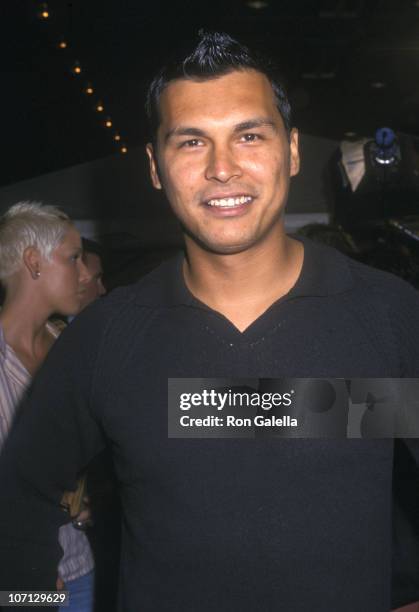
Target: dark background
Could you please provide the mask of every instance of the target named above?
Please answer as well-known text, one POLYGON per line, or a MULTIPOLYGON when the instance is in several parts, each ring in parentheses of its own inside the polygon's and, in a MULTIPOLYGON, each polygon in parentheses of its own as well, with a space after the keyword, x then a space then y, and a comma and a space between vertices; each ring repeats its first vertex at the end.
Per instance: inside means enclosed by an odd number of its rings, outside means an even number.
POLYGON ((307 1, 300 0, 266 1, 223 0, 170 2, 127 0, 118 2, 106 0, 52 0, 47 3, 50 19, 40 19, 38 15, 42 3, 30 0, 2 0, 0 10, 2 58, 0 109, 3 154, 0 172, 0 186, 117 153, 120 145, 113 140, 113 129, 103 128, 103 121, 108 114, 129 150, 145 141, 146 133, 143 111, 144 90, 150 77, 172 50, 192 38, 200 27, 225 30, 248 44, 262 47, 277 59, 286 78, 295 113, 295 122, 303 133, 338 140, 349 131, 371 136, 379 125, 419 135, 419 0, 329 0, 307 1), (83 93, 83 86, 92 83, 96 93, 91 97, 83 93), (76 77, 71 70, 77 59, 83 71, 76 77), (103 101, 105 112, 101 114, 94 111, 97 100, 103 101), (66 50, 56 47, 61 40, 68 42, 66 50))
POLYGON ((299 231, 308 224, 333 222, 332 232, 324 226, 309 228, 307 235, 336 247, 366 263, 392 271, 419 287, 419 38, 419 0, 254 0, 170 1, 51 0, 46 3, 29 0, 2 0, 0 7, 1 82, 0 113, 3 155, 0 167, 0 213, 18 200, 37 200, 62 207, 75 221, 83 236, 99 238, 108 248, 108 287, 133 281, 182 245, 182 235, 163 194, 151 188, 144 151, 147 134, 143 101, 149 80, 174 51, 194 41, 199 28, 225 30, 239 40, 272 56, 282 70, 294 111, 294 122, 301 134, 301 171, 292 181, 285 223, 287 232, 299 231), (374 136, 376 128, 390 126, 410 144, 408 156, 404 151, 396 184, 389 188, 371 167, 356 194, 342 190, 337 161, 341 139, 374 136), (395 230, 391 218, 404 222, 402 230, 395 230), (100 101, 105 108, 101 114, 95 108, 100 101), (73 73, 76 65, 80 66, 80 74, 73 73), (84 91, 91 84, 93 95, 84 91), (48 11, 48 19, 42 18, 42 11, 48 11), (103 125, 108 117, 113 127, 103 125))

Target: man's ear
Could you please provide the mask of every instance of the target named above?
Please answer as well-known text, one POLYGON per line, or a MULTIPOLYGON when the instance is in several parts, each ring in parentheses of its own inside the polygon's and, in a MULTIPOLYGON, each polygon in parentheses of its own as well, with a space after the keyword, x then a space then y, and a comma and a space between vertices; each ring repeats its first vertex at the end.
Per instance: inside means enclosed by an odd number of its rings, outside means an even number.
POLYGON ((29 272, 32 278, 35 280, 40 277, 41 271, 42 257, 38 249, 34 246, 30 246, 25 249, 23 253, 23 262, 26 268, 29 272))
POLYGON ((146 152, 149 159, 150 169, 150 175, 153 186, 157 189, 162 189, 162 185, 158 173, 158 166, 154 150, 152 143, 148 143, 146 146, 146 152))
POLYGON ((299 144, 299 136, 297 128, 293 128, 290 133, 290 176, 294 176, 298 174, 300 167, 299 144))

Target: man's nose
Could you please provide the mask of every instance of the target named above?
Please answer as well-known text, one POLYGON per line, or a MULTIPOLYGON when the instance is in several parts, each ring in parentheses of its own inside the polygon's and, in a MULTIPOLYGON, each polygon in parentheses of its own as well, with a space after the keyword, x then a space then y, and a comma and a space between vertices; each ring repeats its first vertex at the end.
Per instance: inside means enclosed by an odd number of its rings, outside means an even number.
POLYGON ((91 279, 92 277, 87 267, 83 261, 81 257, 78 261, 79 267, 78 265, 79 277, 79 283, 83 284, 83 285, 88 283, 91 279))
POLYGON ((207 180, 214 180, 222 183, 226 183, 234 177, 239 177, 243 174, 241 168, 230 147, 226 145, 213 146, 209 154, 208 162, 205 175, 207 180))
POLYGON ((101 278, 98 281, 98 291, 99 297, 105 295, 106 293, 106 289, 101 278))

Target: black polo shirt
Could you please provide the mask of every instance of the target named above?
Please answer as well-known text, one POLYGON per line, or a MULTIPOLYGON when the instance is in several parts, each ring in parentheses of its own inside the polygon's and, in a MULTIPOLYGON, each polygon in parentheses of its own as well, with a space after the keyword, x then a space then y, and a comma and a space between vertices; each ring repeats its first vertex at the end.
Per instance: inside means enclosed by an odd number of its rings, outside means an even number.
POLYGON ((123 612, 188 611, 294 611, 387 612, 390 606, 393 442, 389 440, 203 439, 169 439, 167 428, 167 377, 249 378, 306 377, 386 377, 419 376, 419 295, 403 281, 353 262, 332 249, 304 240, 305 256, 301 275, 291 292, 277 301, 243 333, 222 316, 194 298, 183 283, 181 257, 166 263, 136 285, 116 291, 88 309, 64 332, 50 353, 33 386, 29 399, 0 460, 0 546, 1 588, 53 588, 59 553, 55 538, 63 516, 56 506, 63 490, 74 486, 76 475, 105 444, 111 444, 122 500, 123 512, 120 597, 123 612))

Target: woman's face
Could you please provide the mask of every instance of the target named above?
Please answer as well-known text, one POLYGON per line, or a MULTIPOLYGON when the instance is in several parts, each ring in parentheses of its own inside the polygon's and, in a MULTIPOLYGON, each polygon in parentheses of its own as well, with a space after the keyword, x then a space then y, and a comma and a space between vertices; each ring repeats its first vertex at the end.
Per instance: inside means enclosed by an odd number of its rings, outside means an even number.
POLYGON ((67 316, 77 314, 81 307, 83 298, 89 278, 89 274, 82 260, 82 248, 80 234, 75 228, 70 226, 62 241, 52 252, 50 260, 43 260, 40 272, 39 281, 43 284, 44 294, 48 300, 51 312, 62 314, 67 316))

